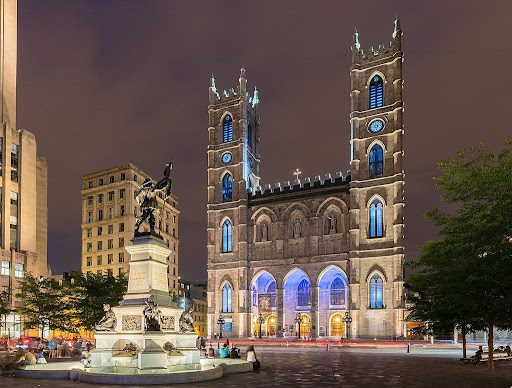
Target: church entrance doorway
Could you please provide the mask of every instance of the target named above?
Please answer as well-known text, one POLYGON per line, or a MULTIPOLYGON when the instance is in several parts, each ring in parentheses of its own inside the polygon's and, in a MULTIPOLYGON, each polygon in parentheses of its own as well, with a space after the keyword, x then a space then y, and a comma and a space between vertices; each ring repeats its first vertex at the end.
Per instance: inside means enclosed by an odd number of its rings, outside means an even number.
POLYGON ((275 315, 272 315, 268 317, 267 322, 267 335, 270 336, 276 336, 277 332, 277 319, 275 315))
POLYGON ((301 337, 306 337, 310 335, 311 323, 311 318, 306 314, 301 314, 301 320, 300 329, 301 337))
POLYGON ((335 314, 331 316, 330 329, 330 336, 343 337, 345 336, 345 323, 343 322, 342 315, 338 313, 335 314))

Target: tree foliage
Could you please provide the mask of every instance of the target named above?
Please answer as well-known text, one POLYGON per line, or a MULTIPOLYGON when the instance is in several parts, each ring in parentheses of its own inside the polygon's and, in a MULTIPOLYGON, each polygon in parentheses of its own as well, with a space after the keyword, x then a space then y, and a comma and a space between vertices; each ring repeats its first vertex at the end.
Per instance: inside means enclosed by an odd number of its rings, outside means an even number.
POLYGON ((437 187, 443 191, 442 200, 451 208, 447 213, 435 208, 426 215, 440 229, 440 240, 429 242, 423 247, 419 262, 411 266, 421 269, 416 273, 408 276, 407 283, 410 289, 409 308, 412 318, 429 322, 431 327, 458 327, 464 332, 481 329, 484 322, 489 332, 489 367, 492 371, 493 328, 512 329, 512 218, 512 141, 507 141, 505 148, 497 156, 484 145, 474 149, 460 151, 455 158, 439 162, 441 175, 435 179, 437 187))

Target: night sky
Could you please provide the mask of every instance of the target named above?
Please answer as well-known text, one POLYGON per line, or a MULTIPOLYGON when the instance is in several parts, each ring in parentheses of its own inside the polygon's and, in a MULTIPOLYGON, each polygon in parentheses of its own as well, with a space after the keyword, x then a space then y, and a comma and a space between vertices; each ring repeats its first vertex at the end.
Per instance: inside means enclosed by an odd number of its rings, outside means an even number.
POLYGON ((436 235, 433 226, 423 217, 428 209, 440 203, 432 178, 437 172, 437 160, 453 156, 458 149, 485 142, 498 151, 507 137, 512 137, 511 90, 512 41, 510 31, 511 1, 283 1, 19 0, 18 77, 18 126, 36 134, 39 154, 48 160, 49 260, 53 274, 80 268, 81 240, 81 181, 84 174, 131 161, 158 180, 170 155, 174 161, 173 180, 175 194, 179 197, 180 229, 179 275, 189 280, 206 279, 206 165, 208 88, 210 73, 214 72, 218 90, 236 87, 241 65, 246 67, 249 91, 256 85, 260 92, 262 185, 293 179, 292 171, 300 167, 304 177, 349 170, 350 47, 355 26, 364 49, 390 42, 395 14, 399 14, 403 31, 404 71, 406 204, 405 221, 406 260, 416 259, 422 243, 436 235))

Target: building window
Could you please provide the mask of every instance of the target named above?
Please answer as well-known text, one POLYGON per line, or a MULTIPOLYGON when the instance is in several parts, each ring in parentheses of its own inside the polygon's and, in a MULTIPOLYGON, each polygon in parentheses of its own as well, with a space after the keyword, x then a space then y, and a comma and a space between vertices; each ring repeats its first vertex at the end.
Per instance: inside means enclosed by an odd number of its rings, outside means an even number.
POLYGON ((97 235, 100 236, 102 235, 102 228, 100 225, 97 229, 97 235))
POLYGON ((111 184, 115 182, 115 180, 114 176, 110 176, 109 179, 109 183, 111 184))
POLYGON ((97 265, 102 265, 102 256, 97 256, 97 265))
POLYGON ((175 237, 176 237, 176 230, 174 227, 172 230, 172 236, 175 237))
POLYGON ((1 274, 2 275, 10 276, 10 262, 8 261, 2 261, 1 274))
POLYGON ((113 225, 108 225, 108 234, 113 234, 113 225))
POLYGON ((122 205, 120 207, 120 216, 124 216, 125 214, 125 207, 126 206, 122 205))
POLYGON ((88 183, 88 187, 89 189, 93 188, 93 181, 89 181, 88 183))
POLYGON ((223 224, 222 229, 222 252, 225 253, 232 252, 232 225, 230 221, 226 220, 223 224))
POLYGON ((383 237, 383 206, 381 202, 376 199, 372 203, 370 207, 369 213, 369 217, 370 229, 369 227, 370 238, 383 237))
POLYGON ((300 306, 306 306, 310 305, 310 284, 308 280, 304 279, 299 283, 297 291, 297 305, 300 306))
POLYGON ((109 239, 108 242, 108 249, 113 249, 113 239, 109 239))
POLYGON ((232 312, 232 288, 230 284, 226 283, 223 288, 222 291, 222 312, 232 312))
POLYGON ((376 144, 371 148, 369 156, 369 168, 370 178, 375 178, 383 176, 383 150, 381 146, 376 144))
POLYGON ((87 257, 87 266, 92 266, 92 257, 87 257))
POLYGON ((18 238, 17 240, 18 235, 18 231, 17 216, 10 215, 10 248, 16 250, 17 250, 17 246, 18 238))
POLYGON ((177 268, 173 267, 173 276, 176 276, 176 269, 177 268))
POLYGON ((22 278, 24 275, 24 264, 22 263, 15 263, 15 277, 18 278, 22 278))
POLYGON ((271 296, 271 307, 276 307, 276 283, 277 282, 273 281, 268 285, 267 290, 267 294, 268 292, 271 296))
POLYGON ((99 186, 103 186, 104 182, 103 178, 100 178, 99 181, 99 186))
POLYGON ((108 264, 113 264, 113 254, 108 254, 108 264))
POLYGON ((119 252, 118 258, 120 263, 123 263, 124 261, 124 252, 119 252))
POLYGON ((103 210, 98 210, 98 219, 99 221, 103 220, 103 210))
POLYGON ((226 115, 223 122, 223 141, 224 143, 233 141, 233 124, 232 119, 230 115, 226 115))
POLYGON ((87 206, 93 206, 93 197, 91 196, 89 196, 87 200, 87 206))
POLYGON ((381 107, 383 106, 383 81, 381 77, 375 75, 370 83, 369 104, 370 109, 381 107))
POLYGON ((136 183, 137 181, 137 176, 138 175, 134 174, 133 179, 136 183))
POLYGON ((114 215, 113 210, 113 208, 111 207, 108 209, 109 213, 109 219, 112 219, 114 215))
POLYGON ((370 280, 370 309, 376 309, 383 308, 383 282, 381 276, 375 273, 370 280))
POLYGON ((92 250, 92 242, 88 242, 87 245, 86 250, 87 252, 91 252, 92 250))
POLYGON ((168 234, 169 234, 169 224, 166 224, 165 229, 165 233, 168 234))
POLYGON ((114 191, 110 191, 109 193, 108 191, 108 200, 109 202, 113 202, 114 200, 114 191))
POLYGON ((120 199, 124 199, 126 195, 126 191, 125 189, 121 189, 119 193, 120 193, 120 199))
POLYGON ((343 281, 338 277, 336 277, 332 282, 330 288, 330 304, 333 305, 339 306, 340 305, 344 305, 345 303, 345 289, 343 281))
POLYGON ((231 201, 232 199, 232 179, 231 175, 229 173, 225 174, 223 178, 222 191, 222 197, 223 201, 231 201))
POLYGON ((18 145, 11 143, 11 180, 15 182, 18 182, 18 145))
POLYGON ((118 270, 118 274, 121 275, 123 274, 123 268, 119 268, 118 270))
POLYGON ((103 194, 99 194, 98 197, 98 204, 102 204, 103 202, 103 194))
POLYGON ((3 138, 0 137, 0 176, 4 175, 3 174, 2 172, 3 170, 3 138))
POLYGON ((126 174, 125 173, 121 173, 120 176, 120 180, 123 181, 126 179, 126 174))
POLYGON ((102 241, 98 241, 97 244, 97 250, 100 251, 102 250, 102 241))
POLYGON ((124 247, 124 238, 122 237, 120 238, 119 239, 119 247, 124 247))
POLYGON ((92 237, 92 229, 90 228, 88 229, 87 230, 87 236, 88 238, 92 237))
POLYGON ((124 223, 120 223, 119 226, 119 232, 124 232, 124 223))
POLYGON ((89 223, 93 222, 93 217, 92 212, 88 212, 88 221, 89 223))

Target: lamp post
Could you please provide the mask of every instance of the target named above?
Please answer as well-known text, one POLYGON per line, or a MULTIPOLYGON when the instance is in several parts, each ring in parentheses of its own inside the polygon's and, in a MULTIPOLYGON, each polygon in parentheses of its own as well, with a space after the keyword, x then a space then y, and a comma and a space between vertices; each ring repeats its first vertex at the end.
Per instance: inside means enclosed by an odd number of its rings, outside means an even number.
POLYGON ((219 338, 223 338, 222 333, 223 326, 225 322, 224 318, 221 316, 220 315, 217 321, 218 326, 219 324, 220 331, 219 338))
POLYGON ((352 317, 351 317, 349 312, 347 310, 345 314, 345 315, 342 319, 342 320, 346 325, 346 332, 347 330, 346 337, 348 341, 350 337, 350 325, 352 321, 352 317))
POLYGON ((302 317, 301 319, 300 313, 297 313, 297 315, 295 319, 295 323, 298 324, 298 338, 300 341, 301 337, 301 328, 300 326, 302 322, 302 317))
POLYGON ((259 326, 259 337, 261 340, 262 336, 262 324, 263 324, 265 320, 262 315, 261 313, 260 313, 257 319, 257 322, 259 326))

